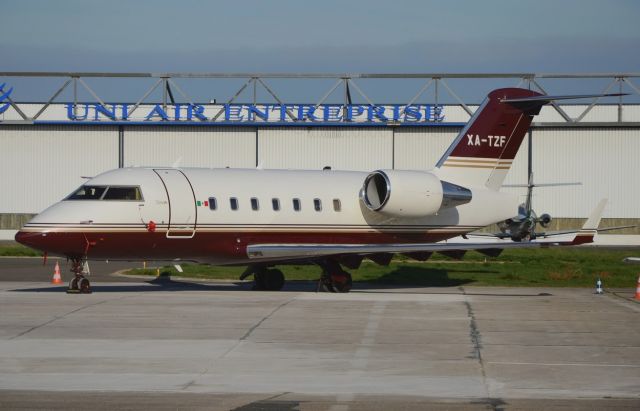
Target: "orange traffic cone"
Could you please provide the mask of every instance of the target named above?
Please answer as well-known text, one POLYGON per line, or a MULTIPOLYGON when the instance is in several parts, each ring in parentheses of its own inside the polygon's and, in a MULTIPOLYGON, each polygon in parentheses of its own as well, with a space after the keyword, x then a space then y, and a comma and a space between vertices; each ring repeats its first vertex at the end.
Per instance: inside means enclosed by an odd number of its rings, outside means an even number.
POLYGON ((640 276, 639 276, 637 284, 636 292, 635 297, 636 300, 640 300, 640 276))
POLYGON ((59 264, 56 260, 55 270, 54 268, 54 274, 51 283, 54 284, 62 284, 62 280, 60 270, 59 264))

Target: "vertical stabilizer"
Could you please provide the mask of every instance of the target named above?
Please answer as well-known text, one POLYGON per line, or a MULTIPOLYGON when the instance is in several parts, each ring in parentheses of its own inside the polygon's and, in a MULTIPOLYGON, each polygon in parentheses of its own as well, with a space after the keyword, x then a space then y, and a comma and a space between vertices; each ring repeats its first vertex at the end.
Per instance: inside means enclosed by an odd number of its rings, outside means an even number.
POLYGON ((463 186, 485 186, 496 191, 501 187, 534 116, 539 113, 540 109, 547 101, 539 100, 524 103, 504 100, 515 100, 541 96, 541 94, 527 89, 511 88, 502 88, 491 92, 436 165, 436 172, 441 179, 463 186))

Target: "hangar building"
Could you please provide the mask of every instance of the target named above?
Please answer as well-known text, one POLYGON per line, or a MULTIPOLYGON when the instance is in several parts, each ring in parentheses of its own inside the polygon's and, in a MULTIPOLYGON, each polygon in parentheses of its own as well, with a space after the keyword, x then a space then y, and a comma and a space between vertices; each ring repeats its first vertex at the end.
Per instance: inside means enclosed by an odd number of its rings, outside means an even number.
MULTIPOLYGON (((320 75, 198 74, 0 73, 0 193, 0 239, 11 239, 16 230, 34 214, 66 196, 90 176, 118 167, 147 166, 219 167, 281 169, 321 169, 327 166, 342 170, 411 169, 430 170, 478 106, 489 87, 475 97, 475 104, 466 104, 449 85, 459 78, 474 82, 490 79, 498 87, 512 86, 529 87, 548 94, 560 94, 550 87, 542 88, 544 78, 562 79, 564 75, 510 74, 495 75, 467 75, 421 74, 412 76, 422 87, 414 98, 398 103, 375 103, 361 85, 371 80, 402 81, 409 75, 320 75), (321 99, 304 104, 285 102, 270 83, 289 79, 308 80, 317 78, 330 80, 332 86, 321 99), (202 81, 209 79, 247 79, 241 89, 221 102, 194 103, 184 83, 193 78, 202 81), (101 97, 102 91, 90 81, 102 79, 111 91, 119 89, 119 81, 145 79, 153 86, 136 97, 125 95, 116 104, 101 97), (51 81, 56 92, 35 102, 20 99, 18 90, 37 80, 51 81), (242 92, 253 89, 253 98, 242 99, 242 92), (259 87, 266 97, 256 95, 259 87)), ((535 189, 533 209, 553 215, 553 230, 577 226, 601 198, 609 198, 602 225, 623 225, 640 223, 640 120, 639 89, 634 82, 639 75, 628 74, 574 75, 574 79, 599 79, 610 85, 604 92, 627 92, 631 96, 582 100, 578 104, 546 105, 531 127, 532 163, 535 183, 579 182, 583 185, 535 189)), ((528 144, 526 139, 507 178, 506 184, 526 184, 528 144)), ((592 87, 575 94, 599 93, 604 90, 592 87)), ((624 230, 623 234, 640 234, 639 228, 624 230)), ((520 193, 524 197, 526 189, 504 188, 520 193)))

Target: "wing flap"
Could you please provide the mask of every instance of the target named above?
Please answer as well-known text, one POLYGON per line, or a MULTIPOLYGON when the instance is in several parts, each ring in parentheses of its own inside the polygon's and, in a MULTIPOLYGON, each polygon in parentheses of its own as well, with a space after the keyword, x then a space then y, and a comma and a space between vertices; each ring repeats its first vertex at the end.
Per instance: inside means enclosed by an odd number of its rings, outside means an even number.
POLYGON ((345 255, 352 254, 365 255, 385 253, 421 253, 504 249, 547 247, 553 245, 569 245, 572 241, 560 241, 536 240, 528 242, 518 243, 507 240, 505 241, 483 242, 462 241, 458 242, 438 243, 404 244, 256 244, 247 246, 247 254, 250 259, 288 259, 315 258, 336 255, 345 255))

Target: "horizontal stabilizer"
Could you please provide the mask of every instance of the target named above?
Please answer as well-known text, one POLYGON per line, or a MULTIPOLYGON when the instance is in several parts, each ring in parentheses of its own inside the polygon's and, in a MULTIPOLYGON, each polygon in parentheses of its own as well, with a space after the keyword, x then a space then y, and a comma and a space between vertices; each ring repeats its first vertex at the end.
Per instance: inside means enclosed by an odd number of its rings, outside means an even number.
POLYGON ((546 187, 569 186, 579 186, 583 184, 580 182, 565 182, 563 183, 551 183, 529 184, 505 184, 501 187, 516 188, 527 188, 546 187))
POLYGON ((615 97, 629 95, 628 93, 615 93, 611 94, 597 94, 575 95, 568 95, 556 96, 542 95, 529 97, 507 98, 499 100, 503 103, 519 103, 538 102, 544 105, 552 101, 561 100, 583 99, 588 98, 615 97))

